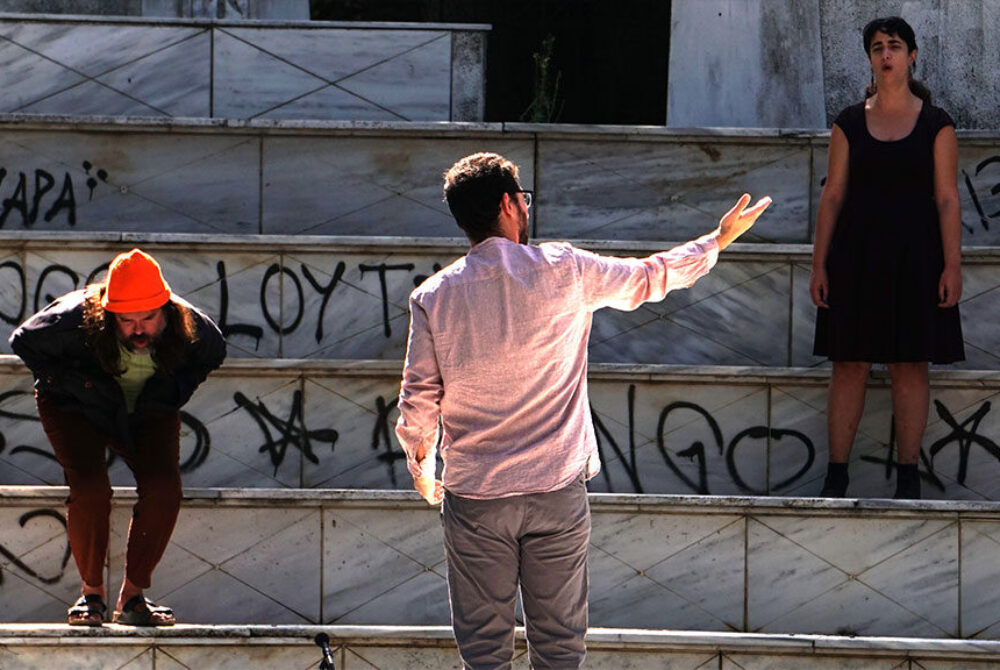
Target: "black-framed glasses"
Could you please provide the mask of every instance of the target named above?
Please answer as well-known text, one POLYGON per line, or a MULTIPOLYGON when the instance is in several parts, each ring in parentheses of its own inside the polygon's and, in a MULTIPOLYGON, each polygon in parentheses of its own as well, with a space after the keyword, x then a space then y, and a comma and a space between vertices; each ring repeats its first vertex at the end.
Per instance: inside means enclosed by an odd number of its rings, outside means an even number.
POLYGON ((531 190, 521 189, 515 192, 522 194, 525 204, 526 208, 530 208, 532 206, 533 198, 533 191, 531 190))

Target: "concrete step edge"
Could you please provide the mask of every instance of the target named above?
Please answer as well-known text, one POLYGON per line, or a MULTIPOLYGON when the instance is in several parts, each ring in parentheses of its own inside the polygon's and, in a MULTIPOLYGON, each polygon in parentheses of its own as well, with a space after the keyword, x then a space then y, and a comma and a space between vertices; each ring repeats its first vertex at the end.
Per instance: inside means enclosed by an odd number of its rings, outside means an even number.
MULTIPOLYGON (((730 515, 765 514, 780 514, 826 516, 891 516, 949 518, 979 518, 1000 519, 1000 501, 940 500, 897 500, 882 498, 851 498, 837 499, 809 497, 666 494, 589 493, 591 509, 620 513, 699 514, 714 513, 730 515)), ((184 488, 184 505, 189 507, 222 506, 245 507, 356 507, 388 509, 427 508, 426 504, 415 491, 397 489, 281 488, 184 488)), ((0 506, 62 506, 68 494, 66 486, 30 485, 0 485, 0 506)), ((134 487, 115 486, 113 505, 130 506, 137 497, 134 487)))
MULTIPOLYGON (((791 383, 822 386, 828 384, 830 372, 829 368, 746 366, 609 363, 591 363, 588 367, 588 378, 610 381, 662 381, 707 384, 716 383, 757 385, 771 383, 791 383)), ((368 377, 399 378, 404 364, 402 360, 357 359, 236 358, 232 356, 213 374, 217 376, 240 377, 277 375, 286 376, 297 373, 307 374, 312 377, 368 377)), ((1000 388, 1000 370, 967 370, 933 369, 929 372, 933 388, 955 387, 1000 388)), ((0 375, 30 374, 27 368, 17 355, 0 353, 0 375)), ((870 374, 870 384, 874 386, 887 386, 890 382, 889 372, 883 369, 874 369, 870 374)))
MULTIPOLYGON (((316 634, 325 633, 330 639, 330 645, 429 646, 454 647, 450 626, 329 626, 263 625, 209 625, 181 624, 166 628, 137 628, 110 624, 94 629, 67 626, 63 624, 0 624, 0 645, 132 645, 139 643, 161 645, 313 645, 316 634)), ((590 649, 709 650, 726 652, 820 654, 912 656, 985 660, 1000 659, 1000 641, 929 638, 746 633, 687 630, 658 630, 615 628, 591 628, 586 635, 590 649)), ((525 640, 524 627, 517 627, 516 639, 525 640)))
MULTIPOLYGON (((323 253, 391 252, 396 253, 433 253, 461 255, 468 251, 468 240, 460 237, 344 236, 330 235, 259 235, 172 233, 140 233, 0 230, 0 245, 8 251, 50 249, 105 249, 117 251, 124 244, 143 247, 151 252, 160 249, 173 251, 191 249, 207 252, 215 251, 266 250, 270 252, 323 253)), ((726 249, 724 258, 745 261, 760 260, 810 262, 813 245, 801 243, 745 243, 737 242, 726 249)), ((616 254, 648 254, 667 249, 686 240, 647 241, 643 240, 555 239, 538 238, 531 242, 566 241, 582 248, 616 254)), ((963 263, 997 262, 1000 258, 1000 246, 963 246, 963 263)))

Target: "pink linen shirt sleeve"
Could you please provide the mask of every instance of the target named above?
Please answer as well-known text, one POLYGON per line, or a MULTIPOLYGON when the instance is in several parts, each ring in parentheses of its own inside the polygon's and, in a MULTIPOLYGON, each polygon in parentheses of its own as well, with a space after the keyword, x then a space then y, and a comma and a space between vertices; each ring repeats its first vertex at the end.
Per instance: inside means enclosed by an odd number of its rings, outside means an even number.
POLYGON ((577 251, 584 296, 590 312, 605 307, 626 311, 636 310, 642 303, 662 301, 671 290, 689 287, 716 264, 719 252, 717 233, 712 233, 665 251, 641 259, 604 256, 581 250, 577 251))
POLYGON ((423 307, 411 297, 410 302, 410 323, 403 379, 398 404, 400 414, 395 431, 400 444, 405 453, 408 471, 416 478, 421 475, 421 463, 428 459, 430 464, 435 462, 440 412, 440 403, 444 390, 426 314, 423 307))

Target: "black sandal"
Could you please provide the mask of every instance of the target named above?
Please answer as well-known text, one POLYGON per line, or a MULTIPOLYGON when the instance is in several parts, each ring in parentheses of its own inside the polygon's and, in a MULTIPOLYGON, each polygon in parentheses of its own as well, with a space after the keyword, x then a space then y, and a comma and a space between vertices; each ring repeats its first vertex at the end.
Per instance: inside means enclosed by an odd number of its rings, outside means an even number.
POLYGON ((91 594, 81 595, 77 601, 67 610, 67 624, 73 626, 90 626, 94 627, 102 625, 107 609, 105 602, 100 594, 91 594))
POLYGON ((169 607, 157 605, 150 600, 145 598, 142 594, 137 594, 124 603, 122 611, 115 612, 113 616, 114 623, 136 626, 169 626, 175 623, 174 611, 169 607))

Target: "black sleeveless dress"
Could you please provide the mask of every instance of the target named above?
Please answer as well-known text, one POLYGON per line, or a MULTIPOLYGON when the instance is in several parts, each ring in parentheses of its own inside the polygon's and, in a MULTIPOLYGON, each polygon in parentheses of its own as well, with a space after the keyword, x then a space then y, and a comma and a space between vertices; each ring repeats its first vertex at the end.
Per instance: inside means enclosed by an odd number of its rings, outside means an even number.
POLYGON ((934 199, 933 143, 941 128, 955 123, 945 111, 924 103, 912 133, 899 141, 880 141, 868 134, 863 102, 844 109, 834 122, 845 132, 849 146, 849 173, 846 197, 834 229, 827 259, 829 308, 818 308, 813 353, 837 361, 862 361, 883 363, 928 361, 941 364, 965 360, 959 308, 938 308, 938 285, 944 262, 938 215, 934 199))

